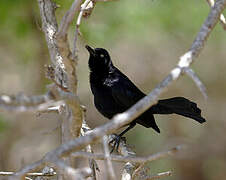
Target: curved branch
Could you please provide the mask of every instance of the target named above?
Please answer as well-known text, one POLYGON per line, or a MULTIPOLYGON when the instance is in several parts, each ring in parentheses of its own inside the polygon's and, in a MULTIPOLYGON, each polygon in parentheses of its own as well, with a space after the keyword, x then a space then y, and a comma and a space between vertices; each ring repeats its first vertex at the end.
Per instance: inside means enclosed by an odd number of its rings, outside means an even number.
MULTIPOLYGON (((142 157, 135 156, 133 157, 134 156, 113 155, 113 154, 109 156, 109 158, 111 161, 122 162, 129 162, 142 163, 146 163, 154 161, 160 159, 170 156, 174 154, 180 150, 181 150, 182 146, 177 146, 167 151, 160 152, 155 154, 142 157)), ((107 156, 106 158, 105 154, 97 154, 85 152, 77 152, 70 154, 74 157, 91 158, 98 160, 107 160, 107 156)))

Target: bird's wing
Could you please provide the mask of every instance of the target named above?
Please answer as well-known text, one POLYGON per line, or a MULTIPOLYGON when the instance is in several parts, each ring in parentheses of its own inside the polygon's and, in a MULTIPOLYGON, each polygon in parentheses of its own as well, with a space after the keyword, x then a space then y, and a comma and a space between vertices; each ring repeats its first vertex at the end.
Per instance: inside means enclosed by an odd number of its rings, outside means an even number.
POLYGON ((116 74, 115 72, 115 77, 113 77, 117 80, 112 84, 111 91, 112 89, 112 95, 116 103, 120 105, 121 107, 122 105, 126 108, 128 108, 135 104, 136 102, 145 96, 145 94, 141 91, 123 74, 118 70, 116 74))

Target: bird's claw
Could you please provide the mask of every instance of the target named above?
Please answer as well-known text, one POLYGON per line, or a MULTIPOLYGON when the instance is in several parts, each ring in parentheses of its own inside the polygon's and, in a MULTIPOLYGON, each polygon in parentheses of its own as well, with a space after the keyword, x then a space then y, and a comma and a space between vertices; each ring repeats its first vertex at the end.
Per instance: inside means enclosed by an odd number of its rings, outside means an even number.
POLYGON ((113 143, 113 146, 111 151, 109 152, 112 153, 115 149, 117 153, 118 151, 118 150, 120 143, 121 139, 125 138, 119 135, 115 134, 114 135, 113 139, 108 143, 111 144, 113 143))

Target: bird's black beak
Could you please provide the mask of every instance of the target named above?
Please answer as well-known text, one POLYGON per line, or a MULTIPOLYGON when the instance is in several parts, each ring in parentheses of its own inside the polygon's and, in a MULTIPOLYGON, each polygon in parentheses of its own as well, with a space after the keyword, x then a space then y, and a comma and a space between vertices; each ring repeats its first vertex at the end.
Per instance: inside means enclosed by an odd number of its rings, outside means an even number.
POLYGON ((95 50, 89 46, 87 45, 85 46, 88 51, 89 51, 90 55, 95 55, 95 50))

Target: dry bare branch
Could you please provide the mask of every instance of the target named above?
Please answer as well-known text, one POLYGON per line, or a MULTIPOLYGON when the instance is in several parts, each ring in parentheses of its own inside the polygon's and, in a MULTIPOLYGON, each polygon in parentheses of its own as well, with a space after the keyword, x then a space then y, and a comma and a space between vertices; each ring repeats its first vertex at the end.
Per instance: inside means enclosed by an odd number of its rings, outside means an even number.
POLYGON ((50 93, 45 94, 47 95, 33 96, 27 96, 23 94, 19 94, 15 96, 3 95, 0 96, 0 111, 4 111, 19 112, 32 112, 53 110, 54 108, 58 108, 66 103, 63 102, 65 101, 56 101, 52 100, 53 98, 52 94, 50 93))
POLYGON ((190 77, 191 77, 194 82, 195 82, 196 86, 197 86, 204 97, 206 99, 208 98, 206 88, 205 86, 199 78, 191 68, 184 68, 185 73, 190 77))
MULTIPOLYGON (((43 173, 37 172, 31 173, 27 173, 26 176, 52 176, 56 175, 56 172, 53 171, 52 173, 43 173)), ((16 172, 2 171, 0 172, 0 176, 9 176, 14 174, 16 172)))
POLYGON ((25 177, 25 180, 33 180, 31 178, 27 177, 25 177))
POLYGON ((77 45, 77 40, 80 33, 79 26, 80 28, 81 21, 84 13, 87 8, 88 5, 91 7, 88 7, 90 9, 90 13, 91 15, 91 11, 94 7, 94 3, 90 0, 85 0, 85 2, 81 5, 80 12, 77 19, 75 31, 74 36, 74 45, 72 53, 72 56, 76 58, 77 56, 76 57, 77 45))
POLYGON ((0 105, 4 105, 21 106, 19 105, 28 106, 34 106, 42 104, 48 101, 53 99, 53 96, 50 91, 46 94, 37 96, 28 96, 22 93, 21 93, 17 95, 8 95, 4 94, 0 95, 0 105))
MULTIPOLYGON (((81 131, 81 135, 84 136, 88 134, 91 130, 89 126, 87 124, 85 120, 86 119, 85 116, 86 109, 83 105, 82 107, 83 111, 83 121, 81 131)), ((99 171, 100 171, 100 170, 96 162, 93 158, 89 158, 88 161, 89 159, 89 167, 91 168, 92 172, 92 180, 96 180, 96 170, 99 171)), ((92 154, 93 152, 91 145, 88 145, 86 148, 86 152, 92 154)))
MULTIPOLYGON (((42 29, 45 35, 50 55, 54 70, 55 75, 55 79, 56 85, 59 85, 65 89, 66 89, 72 94, 76 94, 77 92, 76 64, 76 62, 70 57, 71 53, 66 35, 69 25, 73 18, 73 13, 75 13, 76 8, 79 4, 79 1, 74 1, 70 10, 72 10, 67 13, 63 19, 66 18, 62 23, 67 23, 60 26, 60 31, 57 35, 58 30, 57 23, 55 15, 55 4, 50 0, 38 0, 40 12, 42 23, 42 29), (60 33, 62 31, 63 35, 60 33)), ((82 124, 82 113, 79 100, 75 98, 66 98, 61 96, 61 93, 58 94, 60 95, 55 98, 60 99, 65 99, 66 109, 65 114, 62 118, 62 137, 63 143, 79 136, 80 135, 80 131, 82 124)), ((72 159, 68 160, 71 165, 75 164, 72 159)))
POLYGON ((121 179, 124 180, 128 180, 133 179, 142 173, 142 177, 143 176, 147 177, 148 175, 147 174, 148 172, 145 166, 146 163, 166 157, 172 155, 182 149, 183 146, 178 146, 169 150, 164 152, 156 153, 156 154, 144 157, 137 157, 135 153, 129 148, 124 139, 120 143, 119 149, 119 153, 120 153, 124 156, 117 156, 122 159, 116 159, 119 160, 125 160, 125 162, 127 162, 124 166, 121 179))
MULTIPOLYGON (((223 14, 221 14, 220 17, 220 22, 224 30, 226 30, 226 20, 223 14)), ((206 0, 210 7, 213 7, 214 5, 214 0, 206 0)))
POLYGON ((158 174, 154 176, 146 177, 145 180, 152 180, 159 179, 165 177, 171 176, 172 174, 172 172, 171 171, 167 171, 167 172, 158 173, 158 174))
MULTIPOLYGON (((76 93, 77 87, 77 82, 75 68, 69 56, 70 52, 69 48, 69 44, 65 45, 65 41, 64 40, 60 41, 59 37, 57 42, 56 40, 57 26, 54 9, 54 3, 50 0, 42 1, 44 0, 38 0, 40 9, 40 12, 42 20, 42 27, 43 31, 45 34, 47 43, 51 57, 52 62, 55 66, 55 74, 56 82, 61 85, 65 88, 69 89, 71 93, 76 93)), ((70 114, 68 121, 71 122, 70 127, 72 127, 71 131, 69 131, 74 133, 73 137, 77 137, 79 135, 82 122, 82 114, 80 109, 80 105, 78 101, 74 99, 67 99, 65 104, 69 104, 70 109, 68 113, 69 114, 70 114)))
POLYGON ((116 180, 116 177, 115 172, 113 167, 112 162, 110 158, 110 153, 108 145, 108 138, 105 134, 105 137, 104 135, 102 140, 103 144, 104 154, 106 158, 107 163, 106 161, 106 168, 108 172, 107 175, 107 179, 116 180))
POLYGON ((74 1, 71 7, 66 13, 62 19, 61 22, 59 29, 58 36, 60 36, 60 38, 66 39, 67 37, 66 38, 68 31, 69 27, 71 24, 74 18, 76 13, 79 10, 80 6, 81 2, 82 4, 82 0, 74 0, 74 1))
POLYGON ((53 113, 62 114, 65 110, 65 103, 55 106, 51 106, 44 110, 38 111, 37 112, 37 116, 40 116, 41 114, 48 113, 53 113))
POLYGON ((63 60, 57 48, 55 35, 57 31, 58 27, 57 28, 57 23, 55 15, 55 5, 52 1, 48 0, 47 1, 39 0, 38 1, 39 6, 40 10, 40 13, 42 21, 42 29, 45 35, 46 40, 50 55, 51 62, 53 63, 55 70, 55 78, 58 84, 60 84, 64 87, 67 88, 67 78, 65 75, 65 67, 63 63, 63 60))
MULTIPOLYGON (((142 163, 146 163, 150 162, 167 157, 173 155, 177 152, 179 151, 184 147, 182 146, 177 146, 167 151, 160 152, 152 155, 142 157, 134 156, 126 156, 110 154, 109 158, 111 161, 122 162, 127 162, 142 163)), ((84 152, 83 151, 81 152, 75 152, 71 154, 74 157, 91 158, 98 160, 106 160, 107 158, 104 154, 98 153, 100 154, 84 152)))
MULTIPOLYGON (((36 177, 34 178, 39 177, 51 177, 57 175, 57 174, 54 170, 53 168, 45 167, 42 172, 38 172, 28 173, 26 175, 25 179, 32 179, 28 177, 27 176, 36 177)), ((15 174, 15 172, 4 172, 6 171, 2 172, 4 171, 0 172, 0 176, 11 176, 15 174)))

